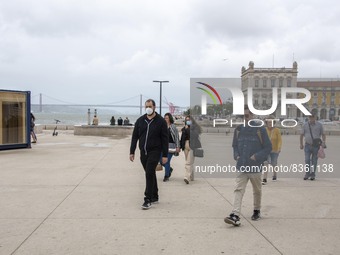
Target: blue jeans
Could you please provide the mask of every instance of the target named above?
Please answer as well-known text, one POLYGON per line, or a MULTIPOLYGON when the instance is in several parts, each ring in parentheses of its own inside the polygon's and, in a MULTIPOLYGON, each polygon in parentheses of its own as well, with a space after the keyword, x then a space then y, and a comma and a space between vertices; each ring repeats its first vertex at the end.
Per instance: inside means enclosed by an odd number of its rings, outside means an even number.
POLYGON ((315 179, 315 173, 317 170, 317 156, 319 148, 317 147, 315 147, 309 144, 305 144, 304 150, 305 154, 305 162, 306 172, 305 177, 314 177, 315 179), (313 170, 312 168, 313 165, 313 170))
MULTIPOLYGON (((268 160, 267 158, 268 164, 270 164, 273 168, 277 166, 277 164, 279 153, 273 152, 271 152, 268 156, 268 160)), ((263 171, 263 179, 267 179, 267 177, 268 171, 263 171)), ((276 169, 273 169, 273 177, 277 177, 277 173, 276 169)))
MULTIPOLYGON (((173 155, 172 153, 168 153, 167 159, 168 157, 167 163, 164 165, 163 165, 165 168, 165 177, 169 177, 170 175, 170 163, 173 155)), ((160 158, 160 162, 162 165, 162 154, 160 158)))
POLYGON ((271 152, 268 157, 268 163, 272 165, 273 166, 277 166, 277 164, 279 153, 273 152, 271 152))

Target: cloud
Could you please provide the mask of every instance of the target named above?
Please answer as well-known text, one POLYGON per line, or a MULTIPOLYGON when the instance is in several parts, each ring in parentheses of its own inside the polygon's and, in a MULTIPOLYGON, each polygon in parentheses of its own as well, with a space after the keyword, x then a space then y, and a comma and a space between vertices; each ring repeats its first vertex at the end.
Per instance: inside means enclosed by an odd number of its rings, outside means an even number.
POLYGON ((340 26, 338 19, 340 6, 334 1, 252 1, 220 1, 216 0, 162 1, 149 0, 141 1, 114 1, 104 0, 94 1, 62 0, 58 1, 46 0, 14 0, 0 2, 0 83, 4 89, 31 89, 34 94, 43 93, 65 101, 85 103, 111 102, 141 94, 158 99, 160 90, 152 81, 157 79, 170 81, 163 89, 168 100, 178 105, 189 105, 189 81, 191 77, 239 77, 242 65, 247 67, 250 60, 254 61, 256 67, 271 67, 273 63, 277 67, 291 67, 294 59, 298 62, 300 76, 312 76, 317 77, 321 74, 335 77, 339 74, 340 40, 337 36, 340 26))

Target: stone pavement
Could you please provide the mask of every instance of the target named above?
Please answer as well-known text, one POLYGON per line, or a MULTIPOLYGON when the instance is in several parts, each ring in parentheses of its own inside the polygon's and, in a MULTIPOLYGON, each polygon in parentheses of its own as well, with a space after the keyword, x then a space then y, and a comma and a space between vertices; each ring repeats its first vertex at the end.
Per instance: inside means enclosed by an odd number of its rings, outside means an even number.
MULTIPOLYGON (((281 178, 263 187, 263 198, 262 219, 256 222, 249 220, 252 213, 252 191, 249 183, 244 197, 240 227, 229 226, 222 221, 226 215, 230 213, 233 196, 234 178, 204 178, 196 173, 196 180, 187 185, 183 181, 184 167, 184 158, 183 153, 172 161, 174 170, 171 181, 166 183, 162 182, 164 172, 158 172, 160 195, 160 203, 155 205, 149 210, 141 210, 145 182, 144 175, 139 159, 132 163, 128 160, 130 137, 120 139, 109 137, 74 136, 72 131, 60 131, 58 137, 52 137, 50 130, 38 135, 38 144, 33 144, 31 149, 0 151, 0 254, 171 254, 339 254, 340 250, 339 238, 340 224, 340 178, 319 178, 315 181, 303 181, 301 176, 297 178, 281 178)), ((329 142, 328 148, 339 144, 340 137, 333 137, 329 142)), ((286 135, 287 146, 297 137, 286 135)), ((332 153, 334 158, 338 157, 335 146, 332 153)), ((290 147, 284 147, 289 154, 290 147)))

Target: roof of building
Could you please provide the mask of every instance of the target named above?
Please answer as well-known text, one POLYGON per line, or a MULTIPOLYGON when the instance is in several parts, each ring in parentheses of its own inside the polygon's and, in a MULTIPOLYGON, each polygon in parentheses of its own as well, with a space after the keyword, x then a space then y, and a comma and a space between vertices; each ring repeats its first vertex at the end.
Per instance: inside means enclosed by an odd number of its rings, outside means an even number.
POLYGON ((313 87, 340 87, 340 81, 302 81, 298 81, 297 83, 297 87, 304 87, 308 88, 313 87))

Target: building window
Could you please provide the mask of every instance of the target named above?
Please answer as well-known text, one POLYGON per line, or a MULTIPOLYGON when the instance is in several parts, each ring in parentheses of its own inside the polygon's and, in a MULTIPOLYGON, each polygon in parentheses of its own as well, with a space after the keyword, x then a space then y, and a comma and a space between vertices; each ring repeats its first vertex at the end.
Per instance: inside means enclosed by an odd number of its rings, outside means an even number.
POLYGON ((314 92, 314 97, 317 97, 317 92, 314 92))
POLYGON ((263 79, 263 87, 266 88, 267 86, 267 79, 263 79))
POLYGON ((291 87, 291 79, 288 79, 287 82, 287 87, 291 87))
POLYGON ((283 87, 283 79, 280 79, 279 82, 279 87, 283 87))
POLYGON ((326 90, 323 90, 322 95, 322 104, 326 104, 326 90))
POLYGON ((271 81, 271 87, 275 87, 275 78, 272 78, 271 81))
POLYGON ((254 101, 255 105, 258 105, 258 99, 255 99, 254 101))
POLYGON ((266 99, 263 99, 262 104, 262 105, 266 105, 266 99))
POLYGON ((255 87, 258 88, 259 86, 259 80, 257 78, 255 81, 255 87))

